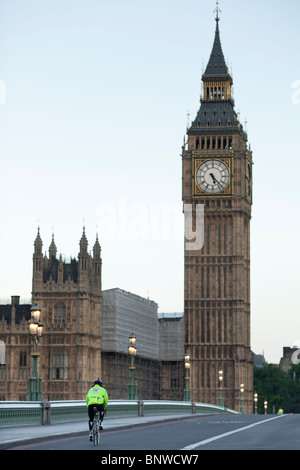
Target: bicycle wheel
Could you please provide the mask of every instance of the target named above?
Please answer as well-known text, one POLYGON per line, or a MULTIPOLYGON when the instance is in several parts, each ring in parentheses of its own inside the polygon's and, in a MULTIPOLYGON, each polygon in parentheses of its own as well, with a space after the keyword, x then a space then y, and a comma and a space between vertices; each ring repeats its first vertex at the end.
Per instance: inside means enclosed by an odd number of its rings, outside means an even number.
POLYGON ((95 446, 98 445, 99 445, 100 439, 100 427, 98 417, 95 417, 93 423, 93 442, 95 446))
POLYGON ((99 429, 96 429, 94 435, 94 444, 95 446, 98 445, 100 440, 99 435, 99 429))

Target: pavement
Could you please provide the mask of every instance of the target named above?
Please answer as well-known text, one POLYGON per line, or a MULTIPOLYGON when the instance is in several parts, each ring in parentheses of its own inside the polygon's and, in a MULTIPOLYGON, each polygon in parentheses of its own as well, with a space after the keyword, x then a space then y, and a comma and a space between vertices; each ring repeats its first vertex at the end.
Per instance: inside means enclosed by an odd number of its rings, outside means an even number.
MULTIPOLYGON (((86 433, 88 436, 88 419, 85 420, 47 425, 32 425, 22 426, 0 427, 0 449, 7 449, 18 444, 24 444, 35 441, 36 442, 45 440, 49 438, 57 438, 57 437, 77 435, 86 433)), ((186 415, 171 415, 118 418, 105 418, 102 425, 104 430, 109 430, 125 428, 136 426, 141 426, 148 424, 160 423, 164 421, 169 421, 197 417, 201 414, 194 415, 188 414, 186 415)))

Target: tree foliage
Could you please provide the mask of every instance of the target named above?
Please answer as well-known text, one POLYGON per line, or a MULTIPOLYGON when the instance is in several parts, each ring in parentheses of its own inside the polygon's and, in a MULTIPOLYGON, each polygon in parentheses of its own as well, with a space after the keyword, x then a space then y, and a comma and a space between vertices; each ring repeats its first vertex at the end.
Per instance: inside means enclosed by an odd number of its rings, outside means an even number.
POLYGON ((267 400, 268 404, 267 413, 277 412, 281 408, 286 412, 300 412, 300 365, 293 365, 287 373, 281 369, 270 364, 266 364, 261 368, 254 367, 254 391, 256 391, 258 395, 258 413, 264 413, 264 401, 267 400))

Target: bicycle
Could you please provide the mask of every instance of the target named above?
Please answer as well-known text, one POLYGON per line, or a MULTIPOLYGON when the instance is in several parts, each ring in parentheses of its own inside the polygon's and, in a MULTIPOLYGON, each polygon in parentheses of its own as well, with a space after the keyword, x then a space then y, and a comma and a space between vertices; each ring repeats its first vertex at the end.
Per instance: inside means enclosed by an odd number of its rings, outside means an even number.
POLYGON ((100 419, 100 412, 95 406, 94 409, 94 415, 92 427, 93 440, 94 446, 99 445, 100 439, 100 429, 102 420, 101 422, 100 419))

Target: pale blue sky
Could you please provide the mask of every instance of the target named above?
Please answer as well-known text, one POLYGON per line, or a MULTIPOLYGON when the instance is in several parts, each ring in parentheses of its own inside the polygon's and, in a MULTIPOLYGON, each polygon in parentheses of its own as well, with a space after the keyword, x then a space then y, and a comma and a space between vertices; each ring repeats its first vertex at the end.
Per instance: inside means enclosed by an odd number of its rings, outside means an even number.
MULTIPOLYGON (((16 295, 30 298, 33 244, 39 223, 44 251, 48 251, 53 230, 58 252, 68 256, 77 256, 84 221, 91 250, 98 230, 103 262, 103 288, 118 287, 155 300, 161 311, 183 311, 183 220, 181 210, 181 147, 189 113, 192 121, 199 107, 202 66, 206 65, 211 51, 215 28, 214 13, 215 1, 193 0, 112 1, 92 0, 0 0, 0 83, 6 87, 5 103, 0 104, 0 196, 2 201, 0 243, 0 298, 16 295)), ((233 73, 236 109, 247 126, 254 159, 254 200, 251 236, 252 349, 258 354, 263 350, 268 361, 279 361, 283 348, 300 339, 299 284, 299 173, 300 74, 299 55, 300 33, 299 28, 300 0, 243 0, 220 0, 220 27, 223 52, 233 73)))

